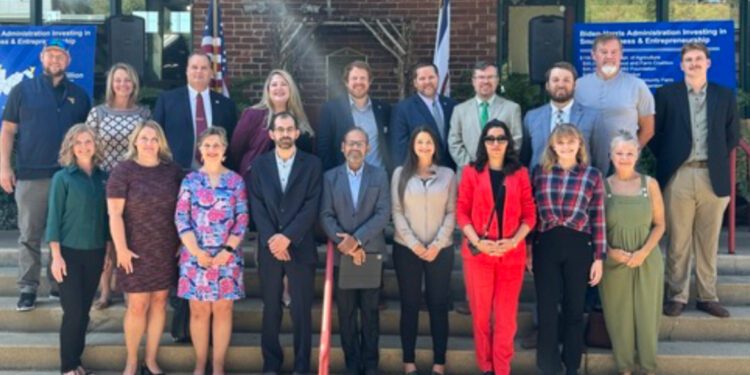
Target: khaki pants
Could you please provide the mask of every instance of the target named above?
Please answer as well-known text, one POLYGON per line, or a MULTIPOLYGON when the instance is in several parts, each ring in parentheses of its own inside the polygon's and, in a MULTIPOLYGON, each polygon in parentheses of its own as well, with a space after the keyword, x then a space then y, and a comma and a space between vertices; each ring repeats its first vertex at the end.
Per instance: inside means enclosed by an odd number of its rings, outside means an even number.
POLYGON ((39 285, 41 269, 41 245, 43 240, 47 217, 48 195, 51 179, 39 179, 37 180, 19 180, 16 185, 15 198, 18 210, 18 225, 20 234, 19 241, 19 271, 17 283, 21 293, 30 293, 35 294, 39 285))
POLYGON ((689 296, 690 273, 692 260, 695 259, 697 300, 702 302, 719 301, 716 289, 718 244, 723 215, 730 198, 716 196, 711 186, 708 169, 683 166, 679 168, 666 187, 664 193, 668 238, 666 266, 667 300, 683 303, 687 303, 689 296))

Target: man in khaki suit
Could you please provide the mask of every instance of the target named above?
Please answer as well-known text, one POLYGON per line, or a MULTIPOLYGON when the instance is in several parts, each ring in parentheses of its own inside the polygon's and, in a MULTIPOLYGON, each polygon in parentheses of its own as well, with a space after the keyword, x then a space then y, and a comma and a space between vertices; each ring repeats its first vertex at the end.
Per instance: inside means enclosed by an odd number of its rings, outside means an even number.
POLYGON ((501 97, 496 94, 499 83, 498 69, 495 65, 484 62, 478 62, 474 67, 472 77, 472 83, 475 93, 474 97, 456 106, 450 121, 450 129, 448 137, 448 143, 449 151, 456 164, 459 171, 462 167, 475 160, 480 134, 485 124, 490 120, 497 119, 506 123, 510 128, 517 150, 522 145, 522 127, 521 108, 517 103, 501 97))

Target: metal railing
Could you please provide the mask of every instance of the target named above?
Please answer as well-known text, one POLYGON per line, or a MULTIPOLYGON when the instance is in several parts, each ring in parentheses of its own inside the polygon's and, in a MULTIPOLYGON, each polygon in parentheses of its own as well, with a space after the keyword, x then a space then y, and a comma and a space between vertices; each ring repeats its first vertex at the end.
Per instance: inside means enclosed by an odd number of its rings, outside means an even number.
POLYGON ((728 216, 728 250, 729 254, 735 254, 736 244, 736 200, 737 196, 736 187, 736 169, 737 149, 743 150, 748 157, 748 161, 746 164, 746 178, 750 178, 750 145, 744 139, 740 139, 738 147, 730 153, 730 199, 728 216))
POLYGON ((331 324, 333 288, 333 253, 334 249, 331 241, 328 241, 326 255, 326 266, 324 288, 320 341, 319 351, 318 370, 318 375, 328 375, 329 372, 331 324))

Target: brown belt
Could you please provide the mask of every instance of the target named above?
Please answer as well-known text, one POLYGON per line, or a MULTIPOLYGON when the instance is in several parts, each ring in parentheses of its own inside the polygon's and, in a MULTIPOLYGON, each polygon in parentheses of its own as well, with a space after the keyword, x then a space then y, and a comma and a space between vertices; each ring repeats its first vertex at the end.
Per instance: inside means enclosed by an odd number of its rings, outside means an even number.
POLYGON ((683 164, 684 166, 692 168, 708 168, 708 164, 707 161, 690 161, 692 162, 687 162, 683 164))

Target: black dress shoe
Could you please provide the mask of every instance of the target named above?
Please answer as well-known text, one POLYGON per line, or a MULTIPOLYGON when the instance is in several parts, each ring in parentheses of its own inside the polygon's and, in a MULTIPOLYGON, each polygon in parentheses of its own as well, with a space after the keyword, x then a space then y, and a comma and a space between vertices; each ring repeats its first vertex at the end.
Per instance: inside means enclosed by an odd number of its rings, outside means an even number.
POLYGON ((162 372, 160 373, 155 373, 151 371, 145 363, 141 366, 140 374, 143 375, 166 375, 166 374, 162 372))

